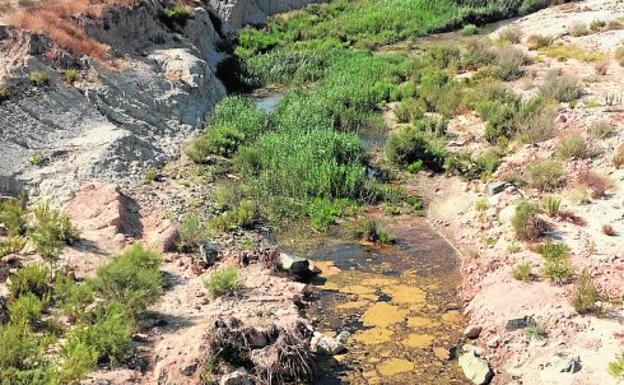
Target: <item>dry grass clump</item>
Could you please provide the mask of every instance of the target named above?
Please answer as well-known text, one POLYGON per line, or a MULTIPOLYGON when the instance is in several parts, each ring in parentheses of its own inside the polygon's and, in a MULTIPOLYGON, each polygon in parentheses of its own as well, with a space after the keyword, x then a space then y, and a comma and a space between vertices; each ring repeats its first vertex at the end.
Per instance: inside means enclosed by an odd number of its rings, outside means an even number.
POLYGON ((617 148, 613 157, 612 160, 613 163, 616 168, 620 168, 624 163, 624 144, 620 144, 617 148))
POLYGON ((577 187, 581 187, 589 190, 592 199, 598 199, 606 196, 606 193, 609 188, 613 187, 613 182, 607 177, 590 170, 580 173, 576 179, 575 184, 577 187))
POLYGON ((582 227, 587 225, 587 221, 583 218, 577 215, 571 211, 569 210, 559 210, 557 214, 558 217, 562 220, 566 222, 572 223, 578 226, 582 227))
POLYGON ((617 233, 613 226, 609 224, 606 224, 602 226, 602 231, 605 235, 610 236, 617 236, 617 233))
POLYGON ((609 137, 614 134, 615 130, 611 122, 605 119, 603 119, 592 122, 589 128, 590 135, 594 138, 600 139, 604 139, 609 137))
POLYGON ((624 66, 624 46, 617 47, 614 53, 614 56, 617 62, 622 66, 624 66))
POLYGON ((599 301, 600 297, 592 278, 586 269, 581 274, 578 281, 575 286, 571 303, 578 314, 586 314, 598 311, 597 301, 599 301))
POLYGON ((523 32, 519 26, 511 26, 502 30, 499 34, 499 40, 504 42, 508 42, 514 44, 520 43, 523 36, 523 32))
POLYGON ((569 34, 575 37, 580 37, 589 34, 589 30, 586 24, 584 23, 575 23, 569 27, 569 34))
POLYGON ((134 0, 103 0, 100 4, 89 0, 66 0, 64 1, 45 1, 25 8, 14 10, 6 15, 5 19, 8 24, 25 30, 32 33, 36 33, 44 35, 60 46, 77 55, 86 55, 104 63, 110 47, 87 35, 86 31, 75 22, 75 15, 84 15, 91 18, 100 17, 104 7, 112 5, 127 6, 134 3, 134 0))
POLYGON ((552 160, 543 160, 541 161, 537 161, 528 167, 529 185, 532 187, 542 191, 553 191, 562 185, 565 180, 565 176, 563 166, 560 161, 552 160))
POLYGON ((601 75, 602 76, 607 75, 609 65, 609 61, 608 59, 604 59, 595 63, 594 68, 596 72, 597 75, 601 75))
POLYGON ((527 44, 530 50, 536 50, 548 47, 553 43, 554 39, 552 36, 536 34, 532 34, 527 39, 527 44))
POLYGON ((585 138, 578 132, 574 132, 562 137, 558 145, 557 152, 560 157, 564 159, 569 159, 574 158, 581 159, 590 158, 595 155, 595 151, 585 138))

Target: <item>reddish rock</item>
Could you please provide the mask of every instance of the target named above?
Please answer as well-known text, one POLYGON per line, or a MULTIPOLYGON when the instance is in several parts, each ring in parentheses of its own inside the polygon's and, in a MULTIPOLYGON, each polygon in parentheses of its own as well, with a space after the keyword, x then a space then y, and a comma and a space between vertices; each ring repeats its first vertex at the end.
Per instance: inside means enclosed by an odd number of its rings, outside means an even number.
POLYGON ((481 333, 483 327, 479 326, 469 326, 465 329, 464 334, 464 336, 470 339, 474 339, 478 338, 481 333))
POLYGON ((175 250, 176 241, 178 240, 178 228, 176 224, 169 220, 156 218, 153 214, 147 217, 148 218, 141 219, 143 226, 143 239, 147 246, 159 252, 167 252, 175 250))
POLYGON ((83 230, 88 231, 105 229, 111 227, 115 229, 115 234, 121 231, 122 224, 129 214, 124 203, 125 199, 118 186, 110 184, 89 184, 77 192, 75 196, 65 207, 65 212, 69 215, 73 222, 83 230))

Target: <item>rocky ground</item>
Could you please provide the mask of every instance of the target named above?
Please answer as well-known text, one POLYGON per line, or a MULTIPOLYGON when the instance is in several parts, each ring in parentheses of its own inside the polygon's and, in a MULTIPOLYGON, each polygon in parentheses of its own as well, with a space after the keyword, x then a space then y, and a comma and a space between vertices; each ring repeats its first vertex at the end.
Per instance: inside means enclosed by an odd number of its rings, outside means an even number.
MULTIPOLYGON (((614 21, 624 15, 624 9, 619 1, 586 1, 550 8, 512 22, 510 26, 521 30, 523 38, 518 45, 536 60, 527 68, 530 80, 522 79, 511 83, 513 90, 525 96, 534 95, 546 72, 558 67, 564 74, 581 80, 584 93, 577 105, 562 103, 558 106, 557 129, 560 135, 548 141, 517 148, 506 158, 490 183, 466 182, 458 178, 420 176, 414 181, 415 189, 425 190, 429 203, 430 220, 464 252, 462 271, 464 278, 460 293, 466 304, 465 313, 470 320, 469 330, 480 330, 476 343, 497 370, 495 384, 614 384, 619 382, 607 373, 607 366, 622 350, 622 290, 624 262, 621 255, 622 211, 624 173, 611 162, 617 147, 623 140, 621 103, 608 103, 608 95, 621 93, 624 82, 624 69, 613 57, 614 50, 624 39, 624 30, 593 32, 579 38, 567 33, 577 22, 589 25, 595 20, 614 21), (606 139, 589 139, 599 154, 590 160, 570 160, 565 163, 567 183, 563 190, 553 193, 562 199, 562 210, 569 210, 586 221, 584 226, 559 219, 551 220, 553 229, 549 236, 570 246, 572 262, 577 273, 587 268, 603 298, 601 315, 578 315, 570 304, 574 284, 558 285, 539 278, 527 283, 512 278, 511 270, 519 262, 530 262, 534 272, 539 272, 544 261, 531 245, 516 241, 509 221, 520 198, 539 200, 550 194, 497 182, 497 178, 511 168, 523 170, 538 160, 551 157, 561 137, 568 133, 590 138, 589 128, 592 122, 605 119, 613 126, 614 134, 606 139), (604 71, 594 70, 595 64, 573 59, 563 60, 528 50, 529 36, 536 33, 555 37, 555 41, 588 52, 604 53, 604 71), (583 170, 593 170, 613 182, 604 197, 579 200, 579 187, 573 180, 583 170), (530 340, 522 330, 513 330, 508 321, 531 317, 544 326, 548 337, 541 340, 530 340), (615 236, 605 235, 604 224, 615 228, 615 236)), ((476 116, 470 114, 454 118, 450 126, 464 147, 483 148, 483 124, 476 116)), ((506 26, 491 35, 496 37, 506 26)))

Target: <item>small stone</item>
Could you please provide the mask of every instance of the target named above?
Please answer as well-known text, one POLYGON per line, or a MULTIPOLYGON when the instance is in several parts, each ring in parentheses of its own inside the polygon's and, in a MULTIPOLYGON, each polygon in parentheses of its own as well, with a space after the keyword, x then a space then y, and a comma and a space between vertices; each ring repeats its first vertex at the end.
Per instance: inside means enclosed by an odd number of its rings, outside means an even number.
POLYGON ((219 383, 221 385, 252 385, 251 376, 243 369, 239 369, 224 375, 221 379, 219 383))
POLYGON ((203 244, 201 245, 200 246, 200 254, 202 261, 206 263, 209 267, 210 266, 214 265, 218 257, 218 248, 213 244, 203 244))
POLYGON ((310 345, 310 350, 315 353, 331 356, 346 351, 346 346, 342 343, 333 338, 325 335, 319 332, 315 332, 311 340, 310 345))
POLYGON ((345 330, 341 331, 335 338, 339 343, 345 344, 350 336, 351 336, 351 333, 345 330))
POLYGON ((489 195, 495 195, 500 193, 504 191, 509 185, 509 183, 504 181, 494 181, 487 184, 487 190, 489 195))
POLYGON ((486 345, 490 348, 494 349, 499 347, 500 345, 500 339, 498 336, 494 336, 487 341, 486 345))
POLYGON ((470 326, 465 329, 464 334, 465 337, 470 339, 474 339, 478 338, 482 330, 482 326, 470 326))
POLYGON ((580 357, 581 356, 577 356, 573 357, 569 357, 562 359, 558 367, 559 367, 559 372, 574 373, 575 373, 579 372, 582 368, 580 357))
POLYGON ((113 238, 114 241, 117 242, 121 243, 125 242, 126 238, 124 234, 122 233, 116 233, 113 238))

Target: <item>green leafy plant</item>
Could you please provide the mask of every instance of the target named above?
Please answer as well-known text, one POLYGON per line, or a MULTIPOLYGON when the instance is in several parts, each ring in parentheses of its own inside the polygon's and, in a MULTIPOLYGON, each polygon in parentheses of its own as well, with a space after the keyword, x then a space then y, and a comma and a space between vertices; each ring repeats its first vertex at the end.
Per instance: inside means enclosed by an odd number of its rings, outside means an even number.
POLYGON ((446 153, 443 145, 430 134, 427 134, 413 127, 406 127, 398 130, 391 135, 386 145, 386 155, 390 161, 398 165, 407 166, 421 160, 423 165, 434 171, 441 171, 443 167, 446 153))
POLYGON ((386 244, 388 243, 392 243, 395 241, 394 237, 381 228, 375 220, 370 219, 364 221, 359 224, 354 234, 356 238, 364 240, 369 242, 382 243, 386 244))
POLYGON ((16 298, 9 307, 9 314, 11 322, 15 324, 18 324, 30 327, 38 321, 41 315, 43 308, 43 304, 40 298, 31 293, 27 293, 16 298))
POLYGON ((33 154, 29 159, 29 163, 34 166, 41 166, 46 163, 46 159, 40 155, 38 154, 33 154))
POLYGON ((26 242, 23 238, 19 237, 8 237, 10 238, 0 239, 0 258, 10 254, 16 254, 20 252, 23 248, 26 242))
POLYGON ((251 201, 242 201, 237 205, 224 212, 223 214, 211 218, 208 222, 208 226, 209 230, 215 233, 227 232, 235 229, 239 227, 245 228, 250 226, 256 218, 257 213, 254 205, 251 201))
POLYGON ((170 8, 166 8, 162 10, 161 18, 165 23, 171 27, 173 27, 174 24, 183 25, 185 24, 190 15, 189 9, 185 6, 179 5, 170 8))
POLYGON ((151 183, 157 181, 159 177, 158 172, 155 170, 149 170, 145 172, 144 176, 144 180, 149 183, 151 183))
POLYGON ((566 258, 562 260, 546 260, 543 268, 542 273, 545 277, 558 284, 565 284, 569 282, 574 272, 573 268, 570 263, 566 258))
POLYGON ((63 74, 66 82, 72 84, 78 79, 79 74, 77 70, 75 69, 67 69, 69 70, 65 70, 63 74))
POLYGON ((204 281, 204 285, 209 294, 214 297, 232 294, 242 287, 242 285, 239 268, 235 266, 226 266, 216 270, 204 281))
POLYGON ((608 370, 611 375, 617 378, 624 378, 624 352, 616 357, 616 359, 608 364, 608 370))
POLYGON ((26 225, 24 206, 20 199, 8 199, 6 200, 0 201, 0 222, 5 226, 8 231, 9 236, 19 236, 24 234, 26 225))
POLYGON ((538 251, 542 256, 545 260, 549 260, 554 261, 566 259, 570 250, 568 246, 564 243, 560 243, 548 241, 538 246, 538 251))
POLYGON ((189 249, 197 248, 209 238, 207 222, 203 220, 199 214, 195 212, 189 212, 182 217, 179 228, 179 245, 184 248, 191 248, 189 249))

